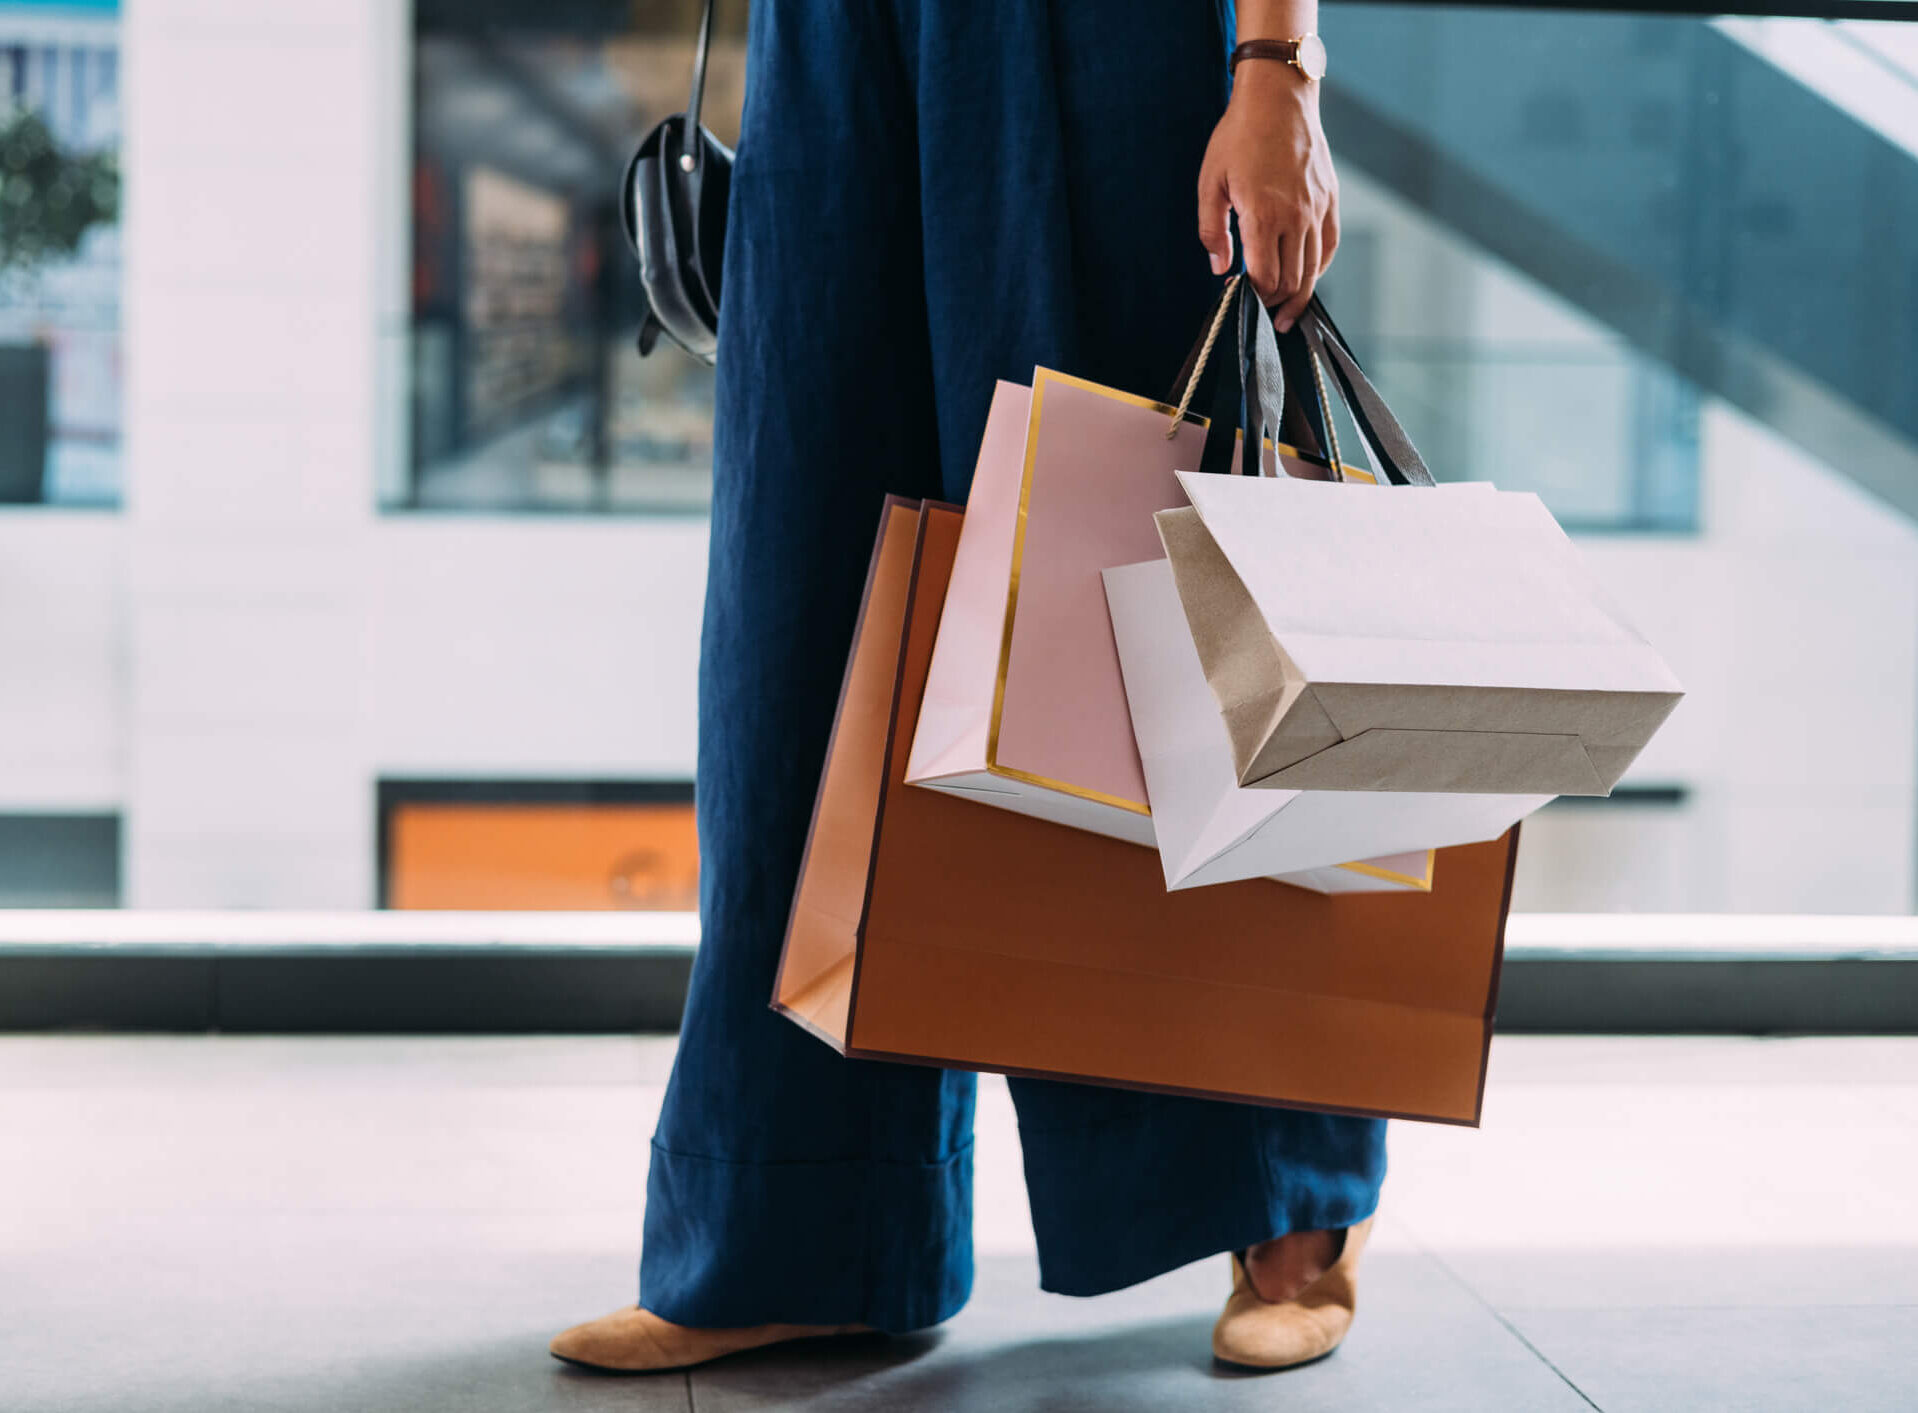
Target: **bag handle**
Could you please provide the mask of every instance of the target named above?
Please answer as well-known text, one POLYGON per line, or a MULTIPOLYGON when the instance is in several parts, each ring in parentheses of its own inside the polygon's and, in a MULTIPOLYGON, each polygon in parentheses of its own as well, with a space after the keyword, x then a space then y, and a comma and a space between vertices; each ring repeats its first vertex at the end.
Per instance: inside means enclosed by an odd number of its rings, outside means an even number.
POLYGON ((695 172, 703 158, 705 145, 700 139, 701 127, 700 118, 706 78, 716 0, 705 0, 696 45, 692 82, 680 135, 681 150, 677 159, 680 169, 687 173, 695 172))
MULTIPOLYGON (((1392 484, 1408 486, 1432 486, 1437 483, 1403 427, 1373 385, 1316 294, 1296 327, 1312 355, 1315 377, 1321 365, 1329 367, 1345 403, 1370 450, 1381 474, 1392 484)), ((1324 403, 1323 385, 1318 392, 1324 403)))
POLYGON ((1266 428, 1278 439, 1286 403, 1285 372, 1272 325, 1253 289, 1239 253, 1243 249, 1236 213, 1228 213, 1228 238, 1236 258, 1212 316, 1185 358, 1167 402, 1175 404, 1165 434, 1168 440, 1177 434, 1208 371, 1214 349, 1230 313, 1237 307, 1235 379, 1214 373, 1211 415, 1199 469, 1212 474, 1231 470, 1234 434, 1243 422, 1245 431, 1239 457, 1241 474, 1261 475, 1263 438, 1266 428))
POLYGON ((1286 406, 1286 367, 1291 364, 1295 382, 1300 369, 1310 372, 1312 399, 1299 405, 1307 427, 1326 451, 1333 480, 1347 479, 1324 372, 1327 367, 1386 484, 1427 487, 1437 484, 1407 433, 1363 370, 1348 343, 1316 294, 1281 348, 1269 315, 1241 271, 1229 277, 1208 327, 1189 353, 1175 383, 1178 394, 1166 435, 1171 438, 1183 422, 1208 367, 1228 314, 1237 303, 1239 357, 1238 406, 1226 397, 1231 383, 1220 378, 1201 470, 1227 471, 1233 459, 1224 441, 1243 422, 1246 435, 1238 457, 1242 474, 1260 474, 1259 450, 1266 435, 1278 441, 1286 406))
POLYGON ((1243 422, 1244 436, 1237 450, 1241 474, 1258 475, 1262 469, 1260 454, 1267 433, 1277 439, 1285 408, 1285 374, 1273 326, 1243 272, 1229 276, 1210 321, 1180 371, 1176 406, 1171 412, 1166 433, 1168 440, 1179 430, 1208 371, 1217 367, 1212 355, 1232 315, 1232 338, 1236 346, 1236 379, 1213 372, 1213 408, 1199 470, 1223 472, 1231 468, 1237 431, 1243 422))
POLYGON ((1242 275, 1234 274, 1228 278, 1220 299, 1210 320, 1189 352, 1175 380, 1176 404, 1165 435, 1168 440, 1175 436, 1186 416, 1228 312, 1242 275))

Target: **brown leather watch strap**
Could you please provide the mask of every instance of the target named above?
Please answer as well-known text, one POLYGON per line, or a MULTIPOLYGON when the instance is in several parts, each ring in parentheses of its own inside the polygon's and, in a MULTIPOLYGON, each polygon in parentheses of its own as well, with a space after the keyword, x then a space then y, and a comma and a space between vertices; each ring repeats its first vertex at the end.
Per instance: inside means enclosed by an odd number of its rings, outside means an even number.
POLYGON ((1247 59, 1270 59, 1290 64, 1297 61, 1301 42, 1297 40, 1252 39, 1239 43, 1230 54, 1230 66, 1233 71, 1241 61, 1247 59))

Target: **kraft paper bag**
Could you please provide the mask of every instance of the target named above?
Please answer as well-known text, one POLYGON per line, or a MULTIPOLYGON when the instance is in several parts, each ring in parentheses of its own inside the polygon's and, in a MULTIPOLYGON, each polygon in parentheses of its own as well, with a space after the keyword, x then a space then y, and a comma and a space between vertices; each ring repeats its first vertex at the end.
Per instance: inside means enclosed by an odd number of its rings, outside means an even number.
POLYGON ((1238 783, 1274 789, 1607 795, 1684 694, 1668 666, 1604 594, 1572 543, 1535 495, 1477 488, 1469 495, 1426 486, 1384 490, 1180 473, 1191 507, 1155 517, 1194 644, 1227 731, 1238 783))
POLYGON ((1132 719, 1148 789, 1153 827, 1168 889, 1181 889, 1261 877, 1289 875, 1358 857, 1401 853, 1416 858, 1437 847, 1495 839, 1553 797, 1549 795, 1436 793, 1322 792, 1242 788, 1235 777, 1231 746, 1188 630, 1169 562, 1162 559, 1106 570, 1103 576, 1132 719))
POLYGON ((957 509, 892 500, 886 506, 824 770, 771 1004, 843 1055, 1031 1075, 1264 1104, 1474 1125, 1479 1113, 1517 836, 1440 851, 1431 894, 1330 897, 1262 880, 1168 894, 1153 855, 1131 844, 906 784, 907 761, 961 530, 957 509))

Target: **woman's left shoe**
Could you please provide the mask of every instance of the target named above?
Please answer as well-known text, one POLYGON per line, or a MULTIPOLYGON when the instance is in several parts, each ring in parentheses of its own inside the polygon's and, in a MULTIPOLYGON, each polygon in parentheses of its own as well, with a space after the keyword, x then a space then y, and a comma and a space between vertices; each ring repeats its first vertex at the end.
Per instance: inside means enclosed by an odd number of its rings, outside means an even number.
POLYGON ((800 1340, 874 1333, 867 1325, 830 1326, 777 1324, 738 1328, 696 1328, 677 1325, 642 1307, 629 1306, 562 1332, 549 1343, 550 1353, 562 1362, 606 1373, 636 1374, 665 1372, 690 1368, 748 1350, 800 1340))
POLYGON ((1371 1217, 1347 1229, 1343 1248, 1333 1265, 1291 1300, 1276 1303, 1263 1301, 1252 1284, 1240 1255, 1232 1254, 1233 1290, 1213 1332, 1213 1352, 1220 1361, 1241 1367, 1272 1370, 1296 1366, 1328 1355, 1342 1342, 1352 1324, 1356 1303, 1356 1266, 1373 1224, 1371 1217))

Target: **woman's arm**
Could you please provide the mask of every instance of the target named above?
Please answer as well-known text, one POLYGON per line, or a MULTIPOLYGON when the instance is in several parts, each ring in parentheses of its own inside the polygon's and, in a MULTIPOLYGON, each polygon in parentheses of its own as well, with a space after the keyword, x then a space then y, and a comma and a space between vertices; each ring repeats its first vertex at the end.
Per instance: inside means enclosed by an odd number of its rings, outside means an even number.
MULTIPOLYGON (((1290 63, 1249 57, 1237 67, 1230 102, 1210 141, 1198 181, 1199 234, 1218 274, 1232 264, 1227 211, 1237 211, 1247 271, 1255 288, 1273 311, 1280 332, 1289 329, 1310 299, 1315 282, 1330 263, 1338 241, 1338 182, 1319 117, 1319 85, 1290 63)), ((1237 42, 1253 39, 1292 40, 1315 32, 1318 0, 1238 0, 1237 42)))

